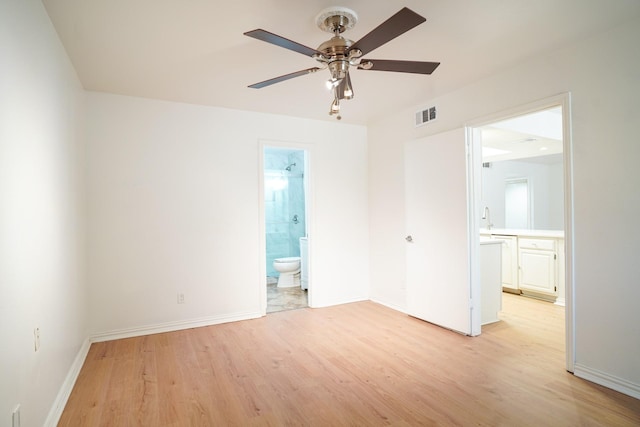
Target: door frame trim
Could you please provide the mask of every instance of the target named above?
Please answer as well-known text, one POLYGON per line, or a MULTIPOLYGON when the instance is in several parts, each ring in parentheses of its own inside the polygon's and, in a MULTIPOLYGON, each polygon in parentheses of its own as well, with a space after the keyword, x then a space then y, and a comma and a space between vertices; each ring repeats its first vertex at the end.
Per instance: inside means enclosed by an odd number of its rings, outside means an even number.
MULTIPOLYGON (((477 128, 495 122, 500 121, 559 106, 562 106, 564 202, 565 279, 565 346, 566 370, 573 373, 575 364, 575 294, 574 253, 574 212, 572 132, 571 127, 571 92, 567 92, 497 112, 469 121, 466 125, 467 145, 469 149, 468 175, 470 180, 470 193, 469 202, 471 206, 471 211, 477 213, 470 218, 469 240, 475 246, 479 245, 479 224, 473 217, 479 218, 482 208, 479 203, 479 184, 477 175, 482 162, 481 151, 481 142, 477 133, 477 128)), ((478 265, 478 250, 470 250, 472 259, 477 260, 471 265, 478 265)), ((475 275, 471 278, 479 281, 479 274, 475 275)))

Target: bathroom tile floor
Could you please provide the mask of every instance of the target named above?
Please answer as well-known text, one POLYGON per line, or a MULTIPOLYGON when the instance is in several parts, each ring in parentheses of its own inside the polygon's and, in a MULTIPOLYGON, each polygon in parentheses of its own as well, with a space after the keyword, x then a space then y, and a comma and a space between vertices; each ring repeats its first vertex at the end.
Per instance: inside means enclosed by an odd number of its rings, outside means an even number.
POLYGON ((277 288, 277 278, 273 277, 267 277, 267 313, 271 313, 280 311, 296 309, 308 307, 308 302, 307 291, 303 290, 299 287, 285 288, 277 288))

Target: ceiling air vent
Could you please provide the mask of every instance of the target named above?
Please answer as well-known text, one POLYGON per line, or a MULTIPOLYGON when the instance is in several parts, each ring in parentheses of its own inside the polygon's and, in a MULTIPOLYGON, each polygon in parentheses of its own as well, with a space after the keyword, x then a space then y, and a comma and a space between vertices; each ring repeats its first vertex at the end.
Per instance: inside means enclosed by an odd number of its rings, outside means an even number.
POLYGON ((416 127, 435 120, 437 117, 436 107, 432 106, 423 110, 417 111, 415 115, 415 125, 416 127))

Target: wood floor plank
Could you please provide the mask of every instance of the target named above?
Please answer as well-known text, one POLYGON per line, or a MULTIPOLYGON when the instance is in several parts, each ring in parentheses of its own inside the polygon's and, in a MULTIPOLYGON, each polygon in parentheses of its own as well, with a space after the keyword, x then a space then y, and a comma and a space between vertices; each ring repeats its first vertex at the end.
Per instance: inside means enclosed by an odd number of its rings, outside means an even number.
POLYGON ((469 338, 408 316, 369 301, 319 309, 307 309, 279 312, 257 319, 150 336, 93 344, 60 421, 60 426, 270 426, 293 425, 328 426, 414 426, 418 425, 531 426, 601 425, 640 426, 640 404, 638 400, 577 378, 564 370, 564 309, 553 304, 505 293, 499 322, 484 326, 481 337, 469 338))

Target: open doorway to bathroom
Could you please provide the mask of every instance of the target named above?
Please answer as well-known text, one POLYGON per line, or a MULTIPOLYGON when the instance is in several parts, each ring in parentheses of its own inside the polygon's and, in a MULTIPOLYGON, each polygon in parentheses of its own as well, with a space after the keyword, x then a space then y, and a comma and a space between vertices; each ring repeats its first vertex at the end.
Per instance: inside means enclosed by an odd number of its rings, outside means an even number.
POLYGON ((308 307, 308 282, 307 200, 308 188, 306 174, 308 168, 307 153, 302 149, 268 146, 263 147, 264 216, 266 283, 266 313, 308 307))

